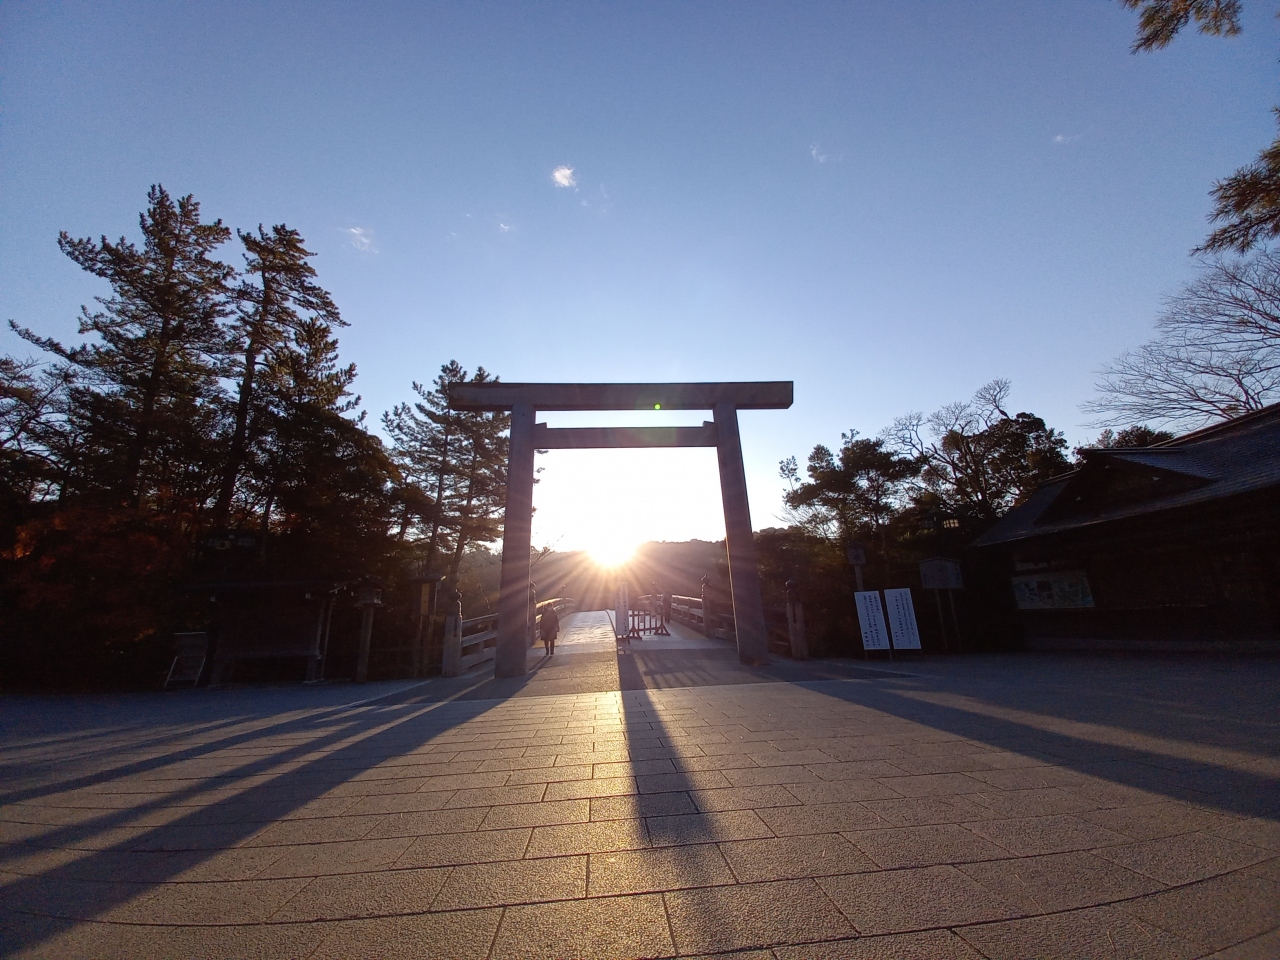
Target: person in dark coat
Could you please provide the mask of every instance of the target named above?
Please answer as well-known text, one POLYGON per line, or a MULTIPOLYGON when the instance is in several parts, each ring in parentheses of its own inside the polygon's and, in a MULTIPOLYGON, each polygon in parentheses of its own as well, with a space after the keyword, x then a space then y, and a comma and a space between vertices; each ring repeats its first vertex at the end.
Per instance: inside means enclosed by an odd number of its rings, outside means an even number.
POLYGON ((549 605, 542 611, 540 622, 540 633, 547 656, 553 655, 555 640, 558 635, 559 625, 558 615, 554 607, 549 605))

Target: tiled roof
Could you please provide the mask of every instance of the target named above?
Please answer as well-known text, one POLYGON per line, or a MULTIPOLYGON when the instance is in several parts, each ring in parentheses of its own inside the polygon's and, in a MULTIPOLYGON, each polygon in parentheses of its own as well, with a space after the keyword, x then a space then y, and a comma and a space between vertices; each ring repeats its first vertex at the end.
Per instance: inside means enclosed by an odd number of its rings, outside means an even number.
POLYGON ((981 547, 1108 523, 1112 521, 1191 506, 1280 486, 1280 403, 1257 412, 1188 434, 1154 447, 1082 450, 1085 463, 1077 470, 1042 485, 1026 502, 1015 508, 971 545, 981 547), (1107 466, 1123 464, 1137 466, 1198 481, 1171 491, 1168 495, 1149 497, 1137 502, 1127 500, 1084 517, 1070 517, 1062 507, 1050 511, 1066 489, 1082 489, 1107 466))

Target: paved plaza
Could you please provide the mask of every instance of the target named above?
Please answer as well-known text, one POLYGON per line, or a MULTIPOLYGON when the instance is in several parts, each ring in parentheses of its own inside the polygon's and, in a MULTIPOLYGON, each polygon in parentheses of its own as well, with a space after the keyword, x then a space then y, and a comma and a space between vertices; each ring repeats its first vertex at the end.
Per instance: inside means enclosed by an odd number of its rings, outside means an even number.
POLYGON ((595 614, 571 619, 550 661, 535 647, 528 678, 494 681, 491 673, 417 683, 223 689, 115 696, 4 697, 0 707, 0 955, 7 957, 429 957, 1072 958, 1280 958, 1280 661, 1273 658, 1132 658, 1035 654, 739 666, 729 645, 685 636, 640 642, 618 655, 595 614))

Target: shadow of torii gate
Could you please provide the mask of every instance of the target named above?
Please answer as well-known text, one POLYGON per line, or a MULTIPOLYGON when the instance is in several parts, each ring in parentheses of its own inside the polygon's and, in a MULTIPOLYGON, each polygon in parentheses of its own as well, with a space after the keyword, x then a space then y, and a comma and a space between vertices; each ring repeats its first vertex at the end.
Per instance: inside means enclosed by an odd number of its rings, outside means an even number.
POLYGON ((769 648, 750 517, 737 414, 738 409, 787 409, 794 402, 792 381, 726 383, 604 384, 459 383, 448 386, 449 406, 458 411, 511 411, 511 420, 495 671, 497 677, 523 676, 527 668, 531 530, 535 450, 643 447, 716 447, 725 520, 731 592, 739 657, 743 663, 760 664, 768 661, 769 648), (577 428, 554 429, 535 421, 537 411, 657 410, 712 410, 713 420, 696 427, 577 428))

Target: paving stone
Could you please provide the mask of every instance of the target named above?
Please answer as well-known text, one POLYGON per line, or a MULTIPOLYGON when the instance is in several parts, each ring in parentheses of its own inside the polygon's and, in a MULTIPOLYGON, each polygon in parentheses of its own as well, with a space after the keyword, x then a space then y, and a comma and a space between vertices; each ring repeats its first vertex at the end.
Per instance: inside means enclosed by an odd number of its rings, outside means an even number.
POLYGON ((543 799, 547 784, 535 783, 506 786, 495 788, 458 789, 446 804, 443 810, 472 807, 486 807, 499 804, 537 803, 543 799))
POLYGON ((628 893, 644 893, 738 882, 715 844, 701 844, 643 850, 591 854, 588 894, 592 896, 604 896, 628 893))
POLYGON ((635 778, 615 778, 602 780, 590 779, 565 782, 556 782, 547 784, 543 800, 577 799, 634 794, 638 792, 635 778))
POLYGON ((875 777, 895 777, 918 771, 909 771, 896 764, 882 760, 871 760, 869 761, 857 761, 808 764, 808 769, 821 779, 829 781, 870 778, 875 777))
POLYGON ((1018 906, 1027 914, 1038 914, 1101 904, 1154 892, 1163 888, 1162 884, 1089 853, 1073 852, 1043 856, 960 864, 958 869, 1004 899, 1018 906))
POLYGON ((965 824, 969 829, 1018 856, 1031 856, 1075 850, 1082 850, 1124 843, 1127 838, 1072 816, 1063 815, 973 822, 965 824))
POLYGON ((415 841, 409 837, 313 845, 288 848, 266 848, 279 854, 275 860, 257 874, 257 878, 312 877, 333 874, 364 872, 388 868, 394 865, 415 841))
POLYGON ((950 931, 929 931, 918 933, 874 936, 793 946, 776 947, 773 952, 777 960, 985 960, 982 956, 961 938, 950 931))
POLYGON ((717 789, 733 785, 724 772, 713 770, 660 774, 648 774, 636 776, 635 780, 639 793, 654 793, 717 789))
POLYGON ((674 763, 677 771, 696 771, 742 769, 753 768, 757 766, 750 756, 745 754, 731 754, 716 756, 698 756, 688 755, 676 757, 674 763))
POLYGON ((698 812, 691 795, 684 792, 675 792, 614 797, 592 798, 589 802, 589 819, 594 821, 630 819, 652 816, 666 816, 698 812))
POLYGON ((931 867, 817 878, 817 882, 862 934, 873 934, 905 932, 1011 918, 1022 913, 1019 909, 951 866, 931 867))
POLYGON ((536 803, 495 806, 489 809, 479 828, 484 830, 578 822, 586 822, 590 817, 590 800, 574 800, 548 801, 536 803))
POLYGON ((775 750, 766 752, 760 751, 752 752, 748 754, 760 767, 771 767, 805 765, 820 765, 825 766, 831 764, 835 759, 819 750, 775 750))
POLYGON ((226 960, 229 956, 251 960, 290 960, 310 957, 330 930, 326 924, 258 924, 242 926, 193 927, 87 922, 70 929, 48 927, 46 936, 29 936, 29 940, 38 940, 35 946, 12 953, 7 950, 0 932, 0 954, 13 958, 61 960, 71 957, 108 957, 135 960, 172 960, 175 956, 188 960, 226 960))
POLYGON ((681 953, 707 953, 775 945, 799 941, 832 939, 856 933, 846 918, 810 879, 675 891, 663 895, 677 946, 681 953))
POLYGON ((753 810, 737 810, 711 813, 700 813, 663 817, 650 817, 645 820, 650 842, 653 846, 714 842, 720 840, 736 840, 773 836, 772 832, 753 810))
POLYGON ((316 960, 384 960, 389 957, 410 956, 427 960, 482 960, 487 956, 502 914, 502 910, 490 909, 349 921, 332 925, 332 929, 311 955, 316 960))
POLYGON ((809 804, 798 806, 759 808, 755 811, 775 835, 824 834, 834 832, 888 826, 883 820, 864 806, 855 802, 843 803, 809 804))
POLYGON ((1280 820, 1257 817, 1235 820, 1228 824, 1212 831, 1213 835, 1237 842, 1280 853, 1280 820))
POLYGON ((1098 907, 1071 912, 961 928, 959 934, 991 960, 1122 960, 1189 960, 1200 955, 1200 950, 1193 944, 1163 929, 1145 922, 1114 907, 1098 907))
POLYGON ((1261 935, 1212 954, 1207 960, 1274 960, 1280 956, 1280 927, 1261 935))
POLYGON ((714 786, 749 786, 787 784, 822 783, 821 778, 807 767, 799 765, 783 765, 768 767, 756 765, 751 767, 731 768, 723 771, 724 783, 714 786))
POLYGON ((1008 851, 955 823, 886 829, 850 831, 844 834, 879 866, 884 869, 997 859, 1008 856, 1008 851))
POLYGON ((456 865, 520 859, 529 843, 531 829, 509 829, 456 834, 417 837, 395 862, 398 868, 456 865))
POLYGON ((450 873, 432 908, 436 910, 446 910, 583 898, 587 892, 587 857, 576 856, 466 865, 458 866, 450 873))
POLYGON ((480 827, 488 812, 486 807, 466 807, 460 809, 436 810, 390 814, 382 818, 366 835, 367 839, 378 839, 472 832, 480 827))
POLYGON ((320 877, 313 880, 270 915, 272 922, 341 920, 377 916, 423 913, 429 909, 449 873, 447 868, 435 869, 414 869, 320 877))
POLYGON ((1193 834, 1109 847, 1098 851, 1098 855, 1133 870, 1169 884, 1189 883, 1270 859, 1271 853, 1256 847, 1205 834, 1193 834))
POLYGON ((992 818, 989 809, 964 796, 946 797, 924 797, 863 801, 864 808, 893 826, 915 826, 931 824, 968 822, 992 818))
MULTIPOLYGON (((979 793, 985 789, 989 789, 989 785, 964 773, 940 773, 925 775, 878 778, 878 783, 892 792, 884 796, 899 796, 910 797, 967 795, 979 793)), ((883 797, 867 797, 864 799, 880 799, 883 797)))
POLYGON ((1062 787, 1048 787, 1032 789, 993 791, 989 789, 970 793, 970 799, 990 809, 996 816, 1007 819, 1047 816, 1093 810, 1097 808, 1097 802, 1062 787))
POLYGON ((698 809, 702 812, 753 809, 758 810, 771 807, 800 805, 800 801, 784 787, 777 785, 763 785, 761 786, 735 787, 712 790, 702 790, 692 791, 689 796, 698 809))
POLYGON ((724 842, 719 845, 739 881, 746 883, 871 871, 879 869, 876 863, 838 833, 724 842))
POLYGON ((1262 878, 1237 873, 1214 878, 1119 904, 1120 909, 1144 922, 1150 923, 1196 944, 1204 951, 1220 950, 1270 931, 1280 924, 1280 886, 1262 878))
POLYGON ((637 895, 512 907, 506 909, 490 955, 495 960, 559 960, 570 957, 599 958, 667 957, 675 955, 661 897, 656 895, 637 895))
POLYGON ((530 857, 563 856, 643 848, 650 846, 649 839, 642 820, 615 820, 607 821, 551 826, 534 828, 526 855, 530 857))
POLYGON ((304 878, 289 879, 160 884, 152 889, 148 895, 114 911, 106 918, 126 922, 152 922, 167 925, 198 925, 224 923, 247 924, 266 920, 311 881, 304 878))
POLYGON ((1154 803, 1134 805, 1083 812, 1078 814, 1079 818, 1137 840, 1147 840, 1195 832, 1218 830, 1236 822, 1236 818, 1214 811, 1175 801, 1163 801, 1154 803))

